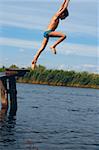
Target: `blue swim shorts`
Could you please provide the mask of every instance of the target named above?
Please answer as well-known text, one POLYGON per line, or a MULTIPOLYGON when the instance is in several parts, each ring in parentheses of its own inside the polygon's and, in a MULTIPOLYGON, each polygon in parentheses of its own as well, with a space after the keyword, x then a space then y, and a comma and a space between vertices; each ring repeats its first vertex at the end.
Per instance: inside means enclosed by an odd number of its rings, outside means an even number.
POLYGON ((49 33, 50 33, 54 30, 49 30, 44 32, 44 37, 47 38, 49 37, 49 33))

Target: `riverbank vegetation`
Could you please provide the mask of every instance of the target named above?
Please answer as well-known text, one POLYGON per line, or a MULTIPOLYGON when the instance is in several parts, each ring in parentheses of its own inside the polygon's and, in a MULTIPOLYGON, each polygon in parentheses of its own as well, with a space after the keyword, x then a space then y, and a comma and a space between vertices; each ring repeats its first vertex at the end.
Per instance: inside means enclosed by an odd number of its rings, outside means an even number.
MULTIPOLYGON (((31 68, 25 68, 30 70, 30 72, 25 75, 25 76, 18 79, 17 81, 20 82, 24 83, 41 84, 54 85, 58 86, 62 86, 79 87, 94 88, 98 88, 99 90, 99 74, 90 73, 86 72, 81 72, 69 71, 59 70, 47 69, 43 66, 41 66, 39 65, 35 70, 31 70, 31 68)), ((14 65, 10 66, 10 68, 14 68, 18 67, 14 65)), ((0 72, 1 71, 5 68, 0 68, 0 72)))

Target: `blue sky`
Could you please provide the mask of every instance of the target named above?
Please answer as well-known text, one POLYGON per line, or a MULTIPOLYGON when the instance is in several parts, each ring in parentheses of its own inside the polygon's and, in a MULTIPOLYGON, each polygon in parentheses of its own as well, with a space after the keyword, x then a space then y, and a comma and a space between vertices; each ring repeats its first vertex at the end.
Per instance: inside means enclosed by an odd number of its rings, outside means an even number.
MULTIPOLYGON (((21 67, 31 66, 31 62, 38 49, 40 48, 43 37, 43 33, 46 29, 49 22, 51 18, 55 13, 58 9, 63 1, 64 0, 0 0, 0 68, 3 64, 7 67, 11 65, 11 64, 15 64, 21 67)), ((48 44, 46 48, 39 58, 38 63, 47 67, 47 68, 51 68, 69 70, 83 71, 94 72, 99 72, 99 60, 98 62, 99 57, 97 37, 98 35, 98 24, 97 20, 98 14, 98 6, 99 2, 96 0, 71 0, 69 6, 69 17, 65 20, 61 21, 57 30, 62 32, 67 35, 67 39, 60 44, 57 48, 57 55, 52 54, 49 47, 56 39, 50 39, 48 44)))

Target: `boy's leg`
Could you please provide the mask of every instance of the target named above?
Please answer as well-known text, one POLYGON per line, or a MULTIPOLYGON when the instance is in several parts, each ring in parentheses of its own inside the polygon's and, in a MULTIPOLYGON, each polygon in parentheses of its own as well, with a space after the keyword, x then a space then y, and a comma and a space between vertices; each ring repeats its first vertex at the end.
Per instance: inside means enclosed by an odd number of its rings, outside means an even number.
POLYGON ((57 45, 63 41, 66 37, 66 35, 62 34, 64 33, 54 31, 50 33, 49 32, 49 37, 59 37, 59 39, 50 47, 52 50, 55 55, 56 53, 56 49, 55 49, 57 45))
POLYGON ((49 38, 44 38, 42 44, 40 48, 37 52, 32 62, 32 69, 34 69, 36 65, 36 63, 38 59, 38 58, 43 50, 44 50, 48 42, 49 38))

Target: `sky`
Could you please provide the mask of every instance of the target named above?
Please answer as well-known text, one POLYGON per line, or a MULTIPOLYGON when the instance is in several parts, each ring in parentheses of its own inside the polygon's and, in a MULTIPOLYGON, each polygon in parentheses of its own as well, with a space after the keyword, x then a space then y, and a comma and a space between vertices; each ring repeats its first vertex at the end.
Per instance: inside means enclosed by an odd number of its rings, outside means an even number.
MULTIPOLYGON (((46 29, 51 18, 56 12, 59 8, 63 1, 64 0, 0 0, 0 67, 4 66, 8 67, 13 64, 15 64, 20 67, 27 67, 31 66, 31 62, 37 51, 40 47, 43 39, 43 34, 46 29)), ((57 29, 56 30, 64 33, 68 37, 61 44, 57 46, 57 55, 53 55, 49 47, 54 43, 56 39, 50 39, 46 48, 42 53, 39 59, 37 64, 39 64, 52 69, 62 69, 66 70, 85 71, 99 73, 99 52, 98 45, 99 47, 98 38, 98 30, 99 32, 98 23, 98 8, 99 4, 98 0, 70 0, 69 7, 68 6, 69 13, 69 17, 66 19, 61 21, 57 29)))

